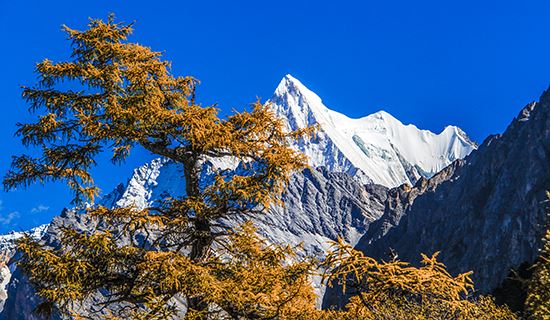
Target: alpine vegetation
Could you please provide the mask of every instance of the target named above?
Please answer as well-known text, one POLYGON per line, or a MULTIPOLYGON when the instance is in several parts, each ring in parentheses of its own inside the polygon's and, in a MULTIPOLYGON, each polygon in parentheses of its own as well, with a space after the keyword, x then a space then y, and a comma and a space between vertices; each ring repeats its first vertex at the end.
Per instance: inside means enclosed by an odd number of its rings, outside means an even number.
MULTIPOLYGON (((287 132, 271 110, 259 102, 253 104, 252 110, 234 114, 224 119, 219 118, 215 107, 203 107, 195 102, 196 80, 190 77, 175 77, 169 73, 169 63, 161 59, 161 54, 141 45, 125 41, 132 30, 131 25, 118 24, 111 16, 108 22, 93 19, 85 32, 64 28, 72 44, 72 60, 56 63, 46 60, 36 65, 40 80, 36 86, 25 88, 23 95, 30 104, 31 112, 43 112, 35 123, 21 125, 18 131, 24 145, 39 147, 42 156, 35 158, 24 155, 14 158, 13 169, 5 177, 4 184, 9 189, 39 181, 65 181, 75 194, 75 204, 94 199, 98 192, 90 173, 98 153, 109 150, 115 163, 124 161, 134 146, 138 146, 184 165, 185 196, 164 201, 155 207, 110 209, 100 206, 91 206, 86 213, 120 229, 83 233, 67 228, 56 247, 49 247, 27 236, 18 243, 23 255, 20 264, 44 301, 37 309, 43 314, 51 314, 56 307, 63 314, 79 314, 76 303, 101 290, 105 299, 101 304, 113 317, 162 318, 176 313, 171 302, 179 296, 186 299, 188 318, 202 318, 222 312, 232 316, 247 317, 272 317, 275 311, 285 313, 286 306, 295 302, 285 296, 304 286, 308 269, 303 262, 282 264, 286 249, 263 246, 253 234, 253 228, 244 226, 241 232, 231 231, 213 223, 214 219, 235 215, 256 215, 278 198, 292 172, 305 167, 307 158, 289 147, 289 141, 311 131, 311 129, 287 132), (206 158, 235 157, 241 161, 239 171, 219 170, 209 184, 199 184, 202 165, 206 158), (273 274, 255 271, 252 265, 269 270, 273 274), (238 270, 256 275, 255 280, 240 274, 238 270), (115 312, 108 306, 115 303, 122 306, 115 312), (73 90, 61 85, 66 83, 80 88, 73 90)), ((310 299, 311 293, 303 293, 310 299)))

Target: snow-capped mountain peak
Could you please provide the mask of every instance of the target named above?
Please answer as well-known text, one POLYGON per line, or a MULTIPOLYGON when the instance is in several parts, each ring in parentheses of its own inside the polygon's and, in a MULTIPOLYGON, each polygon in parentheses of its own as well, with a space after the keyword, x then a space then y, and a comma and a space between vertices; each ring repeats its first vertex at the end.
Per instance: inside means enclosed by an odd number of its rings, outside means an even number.
MULTIPOLYGON (((288 73, 280 82, 276 89, 273 97, 277 97, 277 99, 281 102, 272 104, 279 116, 284 116, 292 128, 302 128, 312 124, 310 121, 314 121, 313 115, 320 115, 328 113, 330 111, 324 105, 320 97, 306 87, 299 81, 290 75, 288 73)), ((273 98, 271 100, 273 103, 273 98)))
POLYGON ((439 135, 412 125, 405 125, 390 114, 382 110, 359 119, 350 118, 325 106, 321 98, 292 76, 287 74, 281 81, 269 102, 276 113, 285 120, 288 129, 293 130, 312 125, 319 125, 321 130, 316 138, 299 141, 295 146, 309 157, 311 166, 324 166, 335 172, 346 172, 358 177, 364 182, 372 182, 389 187, 393 187, 406 183, 412 184, 420 177, 430 177, 455 160, 466 157, 476 146, 459 127, 447 126, 439 135))

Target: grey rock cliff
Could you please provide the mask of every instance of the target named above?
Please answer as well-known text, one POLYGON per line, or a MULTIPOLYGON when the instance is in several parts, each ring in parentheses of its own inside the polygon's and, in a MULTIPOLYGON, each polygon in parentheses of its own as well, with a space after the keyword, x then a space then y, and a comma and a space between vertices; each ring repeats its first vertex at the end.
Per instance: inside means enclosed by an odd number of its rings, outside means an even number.
POLYGON ((455 164, 454 168, 446 169, 449 176, 438 183, 433 181, 437 176, 423 183, 434 185, 415 199, 412 205, 405 206, 404 210, 399 209, 386 211, 381 219, 370 227, 374 232, 369 232, 359 241, 357 248, 372 256, 380 258, 385 257, 390 247, 396 251, 400 259, 407 261, 418 261, 421 253, 431 253, 441 251, 440 260, 445 263, 453 274, 472 270, 476 289, 485 294, 501 283, 511 268, 517 268, 522 262, 532 262, 536 257, 543 231, 547 209, 545 190, 550 189, 550 92, 546 91, 538 102, 527 105, 512 122, 503 134, 490 137, 462 163, 455 164))
MULTIPOLYGON (((398 225, 401 219, 404 215, 413 205, 416 198, 424 194, 435 191, 439 185, 451 179, 455 171, 465 163, 461 160, 457 160, 434 176, 430 179, 420 178, 412 188, 407 184, 388 190, 384 199, 382 216, 377 220, 368 225, 367 231, 364 236, 360 239, 356 247, 362 248, 364 243, 368 243, 381 238, 389 231, 398 225)), ((332 307, 342 308, 347 301, 348 296, 342 294, 342 287, 334 283, 332 287, 328 287, 323 297, 322 305, 327 308, 332 307)), ((388 248, 387 252, 391 251, 388 248)))
POLYGON ((359 242, 364 243, 369 243, 382 237, 390 230, 399 224, 401 218, 406 211, 410 209, 417 197, 427 193, 434 192, 440 184, 451 179, 457 169, 464 165, 464 160, 457 160, 429 179, 420 178, 412 188, 406 184, 388 191, 387 197, 384 206, 384 213, 380 218, 369 225, 368 231, 359 242))

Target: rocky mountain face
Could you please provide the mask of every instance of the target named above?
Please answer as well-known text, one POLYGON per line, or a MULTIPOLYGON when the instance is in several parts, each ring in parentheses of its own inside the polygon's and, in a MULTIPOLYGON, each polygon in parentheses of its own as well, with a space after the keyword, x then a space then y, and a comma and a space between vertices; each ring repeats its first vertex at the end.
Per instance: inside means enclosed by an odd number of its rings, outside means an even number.
POLYGON ((381 238, 391 229, 398 225, 402 216, 412 207, 415 202, 416 198, 427 193, 434 192, 443 182, 451 181, 456 170, 464 165, 465 161, 461 159, 454 162, 439 172, 430 179, 420 178, 412 188, 406 184, 389 190, 385 204, 383 215, 377 220, 370 224, 367 232, 360 241, 362 246, 365 242, 370 243, 381 238))
MULTIPOLYGON (((519 268, 522 263, 532 263, 537 256, 545 226, 548 209, 545 192, 550 189, 550 89, 542 95, 539 102, 527 105, 512 122, 503 134, 488 137, 480 147, 462 162, 446 169, 448 177, 439 183, 433 181, 437 176, 421 184, 433 184, 425 192, 417 196, 411 205, 409 200, 396 206, 396 210, 386 210, 381 219, 370 225, 369 230, 356 247, 372 257, 386 258, 390 248, 404 261, 418 261, 421 253, 441 252, 439 260, 445 263, 452 274, 473 270, 473 280, 479 292, 486 293, 499 286, 512 268, 519 268)), ((338 305, 342 303, 342 297, 327 294, 324 305, 338 305)), ((414 196, 415 189, 423 186, 417 186, 402 196, 406 199, 414 196)))
MULTIPOLYGON (((363 250, 364 244, 380 239, 390 230, 399 225, 400 220, 413 205, 416 199, 427 193, 434 192, 441 184, 450 180, 457 169, 464 165, 464 160, 457 160, 429 179, 420 178, 413 187, 406 184, 388 190, 386 194, 382 216, 378 219, 369 224, 367 231, 355 247, 363 250)), ((347 302, 348 296, 342 294, 342 287, 334 283, 332 287, 328 287, 323 297, 322 306, 328 308, 342 308, 347 302)), ((391 248, 387 248, 385 254, 394 254, 391 248)), ((383 257, 387 259, 387 255, 383 257)))
MULTIPOLYGON (((46 318, 33 312, 41 301, 34 289, 23 272, 15 265, 19 257, 19 253, 15 253, 10 263, 11 278, 6 287, 7 298, 4 302, 4 307, 0 315, 0 319, 35 320, 45 320, 46 318)), ((99 221, 90 219, 88 215, 82 214, 82 210, 74 209, 65 209, 60 215, 54 218, 44 231, 40 239, 54 248, 58 245, 61 233, 60 230, 63 227, 69 227, 84 232, 105 229, 105 226, 99 221)), ((99 294, 92 297, 82 305, 74 305, 74 311, 80 312, 82 308, 100 308, 100 303, 103 297, 99 294)), ((51 319, 55 320, 66 319, 53 312, 51 319)), ((97 319, 99 315, 107 316, 107 314, 98 313, 94 315, 97 319)), ((117 228, 108 228, 116 232, 117 228)), ((88 315, 84 312, 83 315, 88 315)), ((122 240, 123 244, 125 240, 122 240)))
MULTIPOLYGON (((323 252, 329 241, 341 236, 354 245, 366 231, 369 224, 382 215, 388 188, 378 185, 364 185, 345 173, 333 172, 321 167, 306 169, 293 175, 282 198, 284 206, 274 206, 269 208, 266 214, 255 217, 254 221, 259 233, 274 243, 289 243, 295 245, 302 243, 307 254, 319 254, 323 252)), ((159 158, 135 170, 133 175, 126 184, 122 184, 102 199, 101 204, 108 207, 123 207, 132 205, 138 208, 143 208, 165 198, 182 196, 184 187, 183 169, 181 165, 168 160, 159 158)), ((234 167, 230 161, 213 163, 207 161, 204 166, 204 180, 208 179, 207 175, 211 168, 220 168, 234 167)), ((245 218, 235 218, 231 221, 222 221, 227 224, 234 225, 244 222, 245 218)))

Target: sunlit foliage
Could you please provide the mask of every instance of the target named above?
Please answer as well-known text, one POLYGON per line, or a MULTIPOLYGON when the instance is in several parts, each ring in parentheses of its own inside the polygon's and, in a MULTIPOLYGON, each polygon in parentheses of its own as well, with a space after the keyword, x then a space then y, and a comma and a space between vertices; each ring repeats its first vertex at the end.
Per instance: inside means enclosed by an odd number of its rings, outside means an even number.
POLYGON ((471 272, 461 274, 454 277, 447 272, 445 266, 437 260, 438 252, 431 256, 422 255, 421 266, 415 267, 396 259, 387 262, 375 260, 354 249, 341 240, 333 244, 333 249, 328 255, 324 263, 326 269, 325 278, 330 286, 334 282, 338 283, 352 296, 343 311, 332 311, 327 314, 328 319, 489 319, 516 319, 515 315, 505 307, 497 307, 491 297, 481 297, 474 299, 470 297, 473 289, 473 284, 470 278, 471 272))
POLYGON ((243 255, 222 260, 212 249, 220 245, 231 231, 215 221, 235 215, 253 216, 277 201, 291 173, 306 166, 306 157, 289 147, 291 140, 312 132, 311 128, 289 133, 268 106, 256 101, 250 111, 236 112, 225 118, 219 117, 217 108, 195 103, 195 91, 198 81, 191 77, 176 77, 171 74, 169 62, 162 60, 161 54, 139 44, 126 41, 133 26, 115 22, 112 16, 108 21, 91 20, 86 31, 63 27, 73 45, 70 61, 56 62, 45 60, 37 65, 38 84, 24 88, 23 96, 30 105, 29 111, 38 115, 35 123, 20 124, 17 132, 24 145, 37 148, 39 156, 22 155, 14 157, 12 168, 5 177, 4 186, 8 190, 38 182, 63 181, 74 191, 76 204, 94 200, 99 191, 90 172, 101 152, 110 152, 113 163, 123 162, 136 146, 184 165, 185 197, 165 200, 150 208, 108 208, 92 205, 87 213, 108 227, 103 230, 84 232, 66 228, 60 243, 53 248, 27 238, 19 243, 24 254, 21 265, 45 302, 38 308, 46 314, 60 307, 65 312, 78 312, 70 305, 100 291, 104 297, 103 308, 109 310, 109 305, 130 305, 140 310, 135 318, 163 318, 172 313, 169 302, 177 296, 183 296, 189 308, 189 317, 205 318, 212 308, 219 308, 228 314, 290 314, 301 305, 295 301, 294 295, 312 298, 303 289, 306 266, 300 263, 281 266, 284 249, 263 248, 247 226, 244 233, 250 236, 249 243, 234 234, 225 253, 243 255), (240 162, 238 170, 216 170, 206 185, 199 179, 205 160, 228 157, 240 162), (236 276, 246 271, 241 265, 255 263, 264 271, 254 274, 257 287, 236 276), (280 266, 271 271, 262 265, 280 266))
MULTIPOLYGON (((140 306, 135 305, 131 308, 121 308, 112 314, 112 319, 163 319, 174 314, 173 303, 178 296, 197 298, 209 304, 210 308, 202 310, 191 310, 187 315, 187 319, 296 319, 315 312, 315 299, 310 282, 313 265, 312 261, 295 256, 295 248, 270 245, 257 235, 251 224, 247 223, 218 242, 216 253, 203 262, 195 262, 183 253, 149 251, 133 246, 119 246, 114 236, 108 232, 87 236, 69 229, 65 230, 61 250, 45 249, 28 237, 19 243, 24 255, 20 265, 25 269, 41 295, 49 302, 55 302, 64 314, 75 314, 78 307, 78 302, 101 289, 108 289, 110 294, 120 302, 140 302, 140 306)), ((40 307, 46 310, 54 305, 45 304, 40 307)))
POLYGON ((543 239, 543 246, 538 260, 534 266, 534 272, 533 276, 529 281, 528 293, 526 303, 526 313, 529 318, 538 320, 549 319, 550 317, 550 230, 547 230, 544 238, 543 239))

